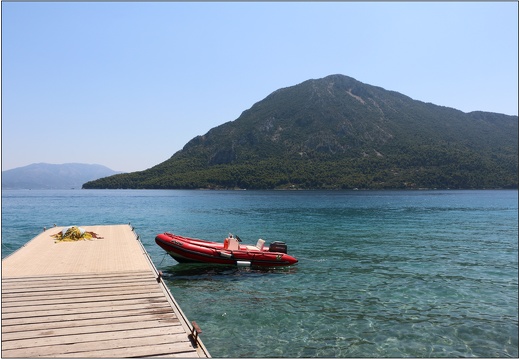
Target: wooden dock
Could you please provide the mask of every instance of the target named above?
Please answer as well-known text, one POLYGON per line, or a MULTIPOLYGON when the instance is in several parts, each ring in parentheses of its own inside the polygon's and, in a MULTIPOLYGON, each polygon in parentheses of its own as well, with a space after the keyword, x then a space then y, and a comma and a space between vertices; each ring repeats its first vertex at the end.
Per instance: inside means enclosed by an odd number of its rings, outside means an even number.
POLYGON ((2 357, 211 357, 200 339, 189 338, 192 332, 196 332, 165 285, 142 244, 130 225, 114 225, 110 226, 80 226, 88 231, 96 233, 100 238, 70 242, 56 242, 51 236, 61 231, 65 227, 54 227, 42 233, 2 261, 2 357))

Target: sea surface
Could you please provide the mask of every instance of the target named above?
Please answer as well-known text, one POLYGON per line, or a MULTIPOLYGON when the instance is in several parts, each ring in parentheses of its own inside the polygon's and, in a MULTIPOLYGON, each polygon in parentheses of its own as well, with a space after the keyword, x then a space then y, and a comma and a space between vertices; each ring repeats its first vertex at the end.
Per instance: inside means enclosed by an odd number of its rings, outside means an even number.
POLYGON ((159 270, 163 270, 168 285, 189 320, 195 320, 203 330, 201 338, 213 357, 519 357, 518 293, 518 191, 217 191, 147 190, 2 190, 2 259, 41 232, 43 227, 131 223, 159 270), (154 243, 155 235, 166 231, 207 240, 222 241, 230 233, 239 235, 245 243, 255 244, 258 238, 287 242, 288 252, 299 259, 297 266, 275 270, 262 270, 178 264, 154 243))

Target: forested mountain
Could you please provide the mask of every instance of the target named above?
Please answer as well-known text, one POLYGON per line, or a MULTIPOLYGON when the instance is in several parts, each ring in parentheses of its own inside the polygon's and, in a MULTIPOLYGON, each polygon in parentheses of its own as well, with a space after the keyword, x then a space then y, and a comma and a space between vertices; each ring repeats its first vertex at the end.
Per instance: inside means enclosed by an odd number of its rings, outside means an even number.
POLYGON ((322 188, 352 189, 379 188, 518 188, 518 117, 494 113, 476 112, 465 113, 455 109, 414 100, 400 93, 365 84, 344 75, 332 75, 321 79, 309 80, 297 85, 277 90, 241 114, 239 118, 209 130, 205 135, 195 137, 169 159, 145 171, 117 175, 84 184, 83 188, 246 188, 250 189, 295 188, 317 189, 322 188))
POLYGON ((93 164, 85 164, 75 163, 59 164, 35 163, 30 165, 2 171, 2 189, 69 189, 74 188, 79 189, 87 181, 93 180, 119 173, 101 165, 93 164))

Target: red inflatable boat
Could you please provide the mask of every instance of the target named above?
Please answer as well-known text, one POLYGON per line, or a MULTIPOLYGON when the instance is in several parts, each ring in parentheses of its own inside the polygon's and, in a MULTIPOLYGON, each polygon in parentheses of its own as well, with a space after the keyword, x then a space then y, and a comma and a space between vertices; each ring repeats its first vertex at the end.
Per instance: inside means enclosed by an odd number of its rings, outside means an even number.
POLYGON ((168 233, 164 233, 156 236, 155 240, 158 245, 177 261, 181 263, 203 263, 260 267, 269 267, 288 266, 297 263, 297 259, 287 254, 287 247, 285 243, 281 242, 273 242, 268 247, 264 247, 265 241, 260 238, 255 246, 249 245, 242 245, 238 237, 231 235, 225 239, 223 243, 213 242, 190 238, 168 233))

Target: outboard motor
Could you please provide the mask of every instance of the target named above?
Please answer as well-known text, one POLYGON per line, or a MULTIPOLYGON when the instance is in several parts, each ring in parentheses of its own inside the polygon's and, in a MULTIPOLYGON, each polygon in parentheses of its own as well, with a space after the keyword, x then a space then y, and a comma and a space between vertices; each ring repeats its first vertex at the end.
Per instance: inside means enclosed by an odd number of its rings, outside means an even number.
POLYGON ((277 241, 270 243, 269 250, 269 252, 279 252, 287 254, 287 246, 285 242, 277 241))

